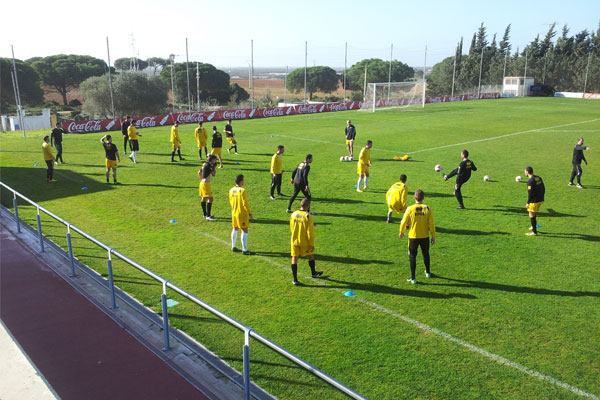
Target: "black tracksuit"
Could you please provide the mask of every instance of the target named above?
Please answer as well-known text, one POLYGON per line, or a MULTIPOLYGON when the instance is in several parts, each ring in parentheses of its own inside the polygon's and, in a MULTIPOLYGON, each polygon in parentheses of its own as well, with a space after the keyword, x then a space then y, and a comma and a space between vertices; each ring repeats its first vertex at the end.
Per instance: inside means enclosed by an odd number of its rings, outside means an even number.
POLYGON ((447 175, 447 179, 457 175, 456 182, 457 187, 455 189, 454 194, 460 206, 464 207, 463 199, 461 191, 461 186, 469 180, 471 176, 471 171, 477 171, 475 164, 471 160, 467 159, 460 163, 458 168, 454 170, 449 174, 447 175))
POLYGON ((584 156, 583 151, 587 149, 587 146, 580 145, 576 145, 574 148, 572 162, 573 167, 570 179, 570 183, 572 183, 576 175, 577 177, 577 183, 581 186, 581 177, 582 173, 581 162, 584 161, 587 166, 587 161, 584 156))
POLYGON ((294 182, 294 191, 289 201, 288 209, 290 209, 293 202, 299 193, 302 192, 306 198, 311 199, 311 195, 310 190, 307 190, 308 186, 308 175, 310 171, 310 165, 307 161, 300 163, 292 173, 292 179, 294 182))

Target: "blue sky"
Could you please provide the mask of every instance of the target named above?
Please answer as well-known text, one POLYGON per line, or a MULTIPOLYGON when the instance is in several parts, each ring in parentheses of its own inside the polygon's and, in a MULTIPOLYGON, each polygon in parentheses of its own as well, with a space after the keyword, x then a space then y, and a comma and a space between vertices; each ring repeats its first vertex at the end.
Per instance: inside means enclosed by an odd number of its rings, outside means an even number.
POLYGON ((487 28, 489 41, 495 32, 501 37, 507 25, 512 23, 511 40, 514 49, 524 46, 538 35, 543 36, 551 23, 556 22, 559 33, 565 23, 573 34, 584 29, 597 31, 600 21, 600 0, 565 0, 441 1, 317 1, 238 1, 204 2, 188 0, 174 0, 169 3, 157 0, 134 2, 128 0, 95 2, 93 8, 84 5, 89 3, 70 0, 45 1, 35 0, 15 4, 13 16, 20 12, 21 18, 4 18, 0 27, 0 57, 11 57, 10 44, 15 45, 15 56, 20 59, 62 53, 87 54, 106 60, 106 35, 110 39, 111 59, 136 55, 144 59, 155 56, 167 58, 169 54, 176 54, 176 61, 185 61, 185 37, 189 38, 189 60, 206 62, 219 66, 247 66, 250 61, 250 39, 254 40, 254 63, 255 67, 304 65, 304 44, 308 41, 308 65, 344 66, 344 44, 348 42, 348 67, 364 58, 376 57, 388 60, 393 43, 393 57, 412 66, 423 66, 424 50, 428 46, 427 65, 431 65, 452 54, 458 41, 464 36, 466 52, 472 36, 482 22, 487 28))

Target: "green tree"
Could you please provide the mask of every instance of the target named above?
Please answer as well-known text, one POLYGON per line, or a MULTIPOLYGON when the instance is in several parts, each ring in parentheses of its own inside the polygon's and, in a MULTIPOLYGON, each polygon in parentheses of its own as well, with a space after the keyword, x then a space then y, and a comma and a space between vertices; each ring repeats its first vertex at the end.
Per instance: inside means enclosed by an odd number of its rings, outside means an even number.
POLYGON ((32 65, 40 76, 43 83, 52 87, 62 96, 64 105, 68 105, 67 98, 67 93, 73 88, 78 87, 81 82, 90 77, 103 75, 107 70, 107 66, 104 61, 90 56, 80 55, 70 55, 60 54, 42 58, 41 60, 35 61, 32 65))
MULTIPOLYGON (((367 83, 375 83, 388 82, 390 62, 374 58, 372 59, 365 59, 352 66, 347 72, 347 85, 350 90, 362 91, 363 89, 365 66, 367 66, 367 83)), ((415 73, 414 69, 403 63, 397 60, 392 60, 392 67, 391 82, 403 82, 413 79, 415 73)))
MULTIPOLYGON (((40 85, 40 78, 37 72, 27 63, 20 60, 16 60, 17 76, 20 94, 22 103, 30 106, 37 105, 43 102, 43 91, 40 85)), ((3 106, 10 105, 16 105, 11 75, 11 72, 13 68, 12 59, 6 58, 0 58, 0 86, 2 87, 0 101, 3 106)))
POLYGON ((244 89, 236 83, 235 83, 230 86, 230 102, 237 104, 244 101, 248 100, 250 96, 246 91, 245 89, 244 89))
MULTIPOLYGON (((331 93, 337 89, 339 82, 339 78, 336 72, 332 68, 324 66, 316 66, 307 68, 306 73, 306 87, 309 94, 309 100, 312 100, 313 93, 319 91, 327 93, 331 93)), ((297 93, 304 90, 304 68, 298 68, 291 72, 288 76, 287 84, 289 89, 297 93)))
MULTIPOLYGON (((207 102, 215 101, 219 104, 227 104, 231 95, 230 88, 230 78, 228 74, 223 71, 219 70, 210 64, 198 63, 198 67, 200 76, 199 84, 200 90, 200 101, 207 102)), ((169 88, 171 85, 171 68, 174 68, 176 92, 176 101, 181 102, 187 102, 187 84, 186 63, 175 63, 173 67, 168 63, 162 70, 160 76, 169 88)), ((191 97, 197 100, 196 67, 197 62, 189 62, 189 81, 191 97)))
POLYGON ((133 58, 120 58, 114 61, 115 68, 124 71, 129 71, 131 68, 131 64, 133 60, 134 63, 134 70, 139 71, 146 69, 150 64, 146 61, 135 57, 133 58))
POLYGON ((167 64, 168 60, 163 58, 157 57, 151 57, 146 60, 148 66, 152 71, 152 75, 157 75, 158 72, 160 72, 159 69, 163 69, 167 64))

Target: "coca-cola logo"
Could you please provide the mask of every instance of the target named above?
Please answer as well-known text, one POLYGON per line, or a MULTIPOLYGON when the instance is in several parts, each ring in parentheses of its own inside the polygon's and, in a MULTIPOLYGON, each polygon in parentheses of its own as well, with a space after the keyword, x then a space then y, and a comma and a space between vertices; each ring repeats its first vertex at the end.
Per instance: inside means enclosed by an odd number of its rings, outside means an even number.
POLYGON ((140 120, 136 121, 136 127, 144 128, 151 127, 155 127, 156 125, 156 117, 152 116, 153 117, 144 117, 140 120))
POLYGON ((334 103, 330 105, 330 111, 343 111, 347 110, 347 105, 344 103, 334 103))
POLYGON ((317 106, 315 105, 302 105, 297 107, 297 113, 302 114, 318 113, 317 112, 317 106))
POLYGON ((246 110, 240 109, 237 110, 223 111, 223 119, 227 119, 225 120, 232 119, 246 119, 247 117, 246 110))
POLYGON ((282 108, 273 108, 271 109, 264 109, 262 112, 263 117, 270 117, 283 116, 284 114, 284 112, 282 108))
POLYGON ((80 123, 74 122, 70 122, 67 128, 68 132, 97 132, 102 130, 102 120, 91 120, 87 121, 84 121, 80 123))
POLYGON ((176 121, 180 123, 185 123, 200 122, 200 121, 204 122, 204 117, 203 113, 197 112, 196 112, 189 114, 185 114, 183 113, 177 114, 176 121))

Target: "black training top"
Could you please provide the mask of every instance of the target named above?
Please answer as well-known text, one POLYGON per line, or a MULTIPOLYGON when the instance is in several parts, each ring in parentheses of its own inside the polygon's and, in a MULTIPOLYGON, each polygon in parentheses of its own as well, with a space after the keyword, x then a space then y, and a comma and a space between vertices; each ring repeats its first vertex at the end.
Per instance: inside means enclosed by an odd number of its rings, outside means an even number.
POLYGON ((472 171, 477 171, 475 164, 471 160, 467 159, 460 163, 458 168, 454 170, 449 174, 447 176, 448 179, 456 175, 457 176, 456 181, 457 184, 464 184, 470 179, 472 171))
POLYGON ((122 133, 123 135, 127 135, 128 133, 128 127, 132 124, 127 120, 122 123, 122 133))
POLYGON ((214 148, 221 148, 222 146, 222 137, 221 133, 217 132, 214 132, 212 136, 212 142, 211 147, 214 148))
POLYGON ((582 160, 586 162, 587 162, 584 155, 583 151, 587 149, 587 146, 580 145, 576 145, 574 148, 573 154, 572 163, 578 164, 582 164, 581 163, 582 160))
POLYGON ((345 131, 346 138, 347 140, 351 140, 355 139, 356 133, 356 131, 354 125, 350 124, 349 126, 346 126, 345 131))
POLYGON ((292 173, 292 180, 294 180, 294 185, 299 186, 308 186, 308 175, 310 171, 310 165, 307 161, 300 163, 292 173))
POLYGON ((233 129, 231 125, 229 124, 228 123, 225 127, 226 137, 233 137, 233 129))
POLYGON ((214 165, 208 162, 205 162, 202 167, 201 174, 202 172, 202 178, 204 179, 209 177, 212 173, 215 167, 214 165))
POLYGON ((61 144, 62 142, 62 135, 64 132, 64 130, 60 128, 55 128, 52 130, 51 137, 51 144, 55 143, 57 144, 61 144))
POLYGON ((528 189, 528 203, 536 203, 544 201, 545 187, 542 178, 533 174, 529 179, 527 183, 528 189))
POLYGON ((102 143, 103 146, 105 150, 107 160, 108 159, 114 161, 116 161, 116 154, 118 151, 117 147, 115 144, 106 142, 107 143, 102 143))

